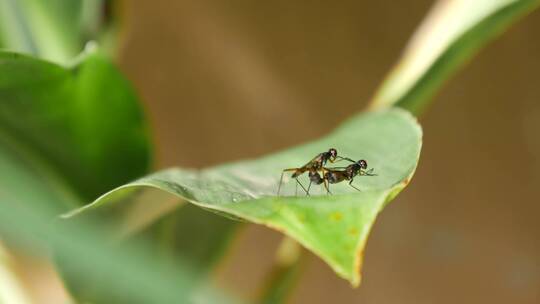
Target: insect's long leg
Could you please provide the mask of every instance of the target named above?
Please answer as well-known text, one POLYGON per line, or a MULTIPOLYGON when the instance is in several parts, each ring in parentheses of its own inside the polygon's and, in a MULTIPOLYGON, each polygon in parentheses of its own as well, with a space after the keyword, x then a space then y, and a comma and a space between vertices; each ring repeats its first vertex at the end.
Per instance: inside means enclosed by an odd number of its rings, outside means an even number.
POLYGON ((360 192, 363 192, 361 190, 353 185, 352 184, 353 180, 352 178, 349 182, 349 185, 355 189, 360 192))
POLYGON ((345 157, 337 156, 335 161, 331 161, 332 163, 334 162, 338 162, 344 160, 350 161, 351 163, 355 163, 355 161, 349 158, 345 157))
POLYGON ((336 170, 343 169, 347 169, 347 167, 329 167, 329 169, 336 170))
POLYGON ((312 181, 310 180, 307 190, 307 196, 310 196, 309 193, 310 188, 312 184, 312 181))
POLYGON ((278 185, 277 196, 281 195, 280 194, 281 185, 283 180, 283 177, 285 172, 284 170, 281 174, 280 180, 278 185))
POLYGON ((307 196, 310 196, 308 191, 299 180, 295 178, 295 179, 297 183, 298 186, 299 184, 301 188, 306 192, 307 196))
POLYGON ((283 177, 286 172, 290 172, 298 170, 298 168, 287 168, 289 169, 284 169, 281 174, 281 175, 278 187, 277 196, 281 195, 280 194, 280 191, 283 179, 283 177))
POLYGON ((366 172, 366 175, 371 176, 377 176, 377 174, 373 173, 373 170, 375 169, 372 168, 366 172))
POLYGON ((323 184, 327 192, 327 195, 332 194, 329 189, 329 184, 327 180, 325 179, 323 184))

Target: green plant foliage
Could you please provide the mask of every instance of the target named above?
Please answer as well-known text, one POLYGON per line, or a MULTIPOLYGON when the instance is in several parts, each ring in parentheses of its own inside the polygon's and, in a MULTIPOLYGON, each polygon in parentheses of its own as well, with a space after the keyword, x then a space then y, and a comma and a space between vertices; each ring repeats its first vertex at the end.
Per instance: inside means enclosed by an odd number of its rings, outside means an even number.
POLYGON ((494 38, 520 17, 531 11, 540 4, 539 0, 460 0, 458 1, 441 1, 437 3, 431 13, 418 30, 405 53, 376 94, 372 102, 372 107, 376 108, 396 105, 407 109, 417 114, 428 104, 429 99, 451 75, 480 49, 487 42, 494 38))
MULTIPOLYGON (((192 280, 204 279, 209 272, 224 254, 229 243, 235 232, 238 227, 238 223, 223 217, 210 214, 204 210, 193 205, 185 204, 179 209, 167 214, 152 224, 152 229, 146 229, 141 231, 141 233, 134 233, 133 236, 145 238, 151 240, 156 243, 153 247, 155 252, 155 257, 170 260, 172 264, 177 259, 188 262, 199 271, 192 278, 192 280)), ((145 209, 150 207, 146 204, 144 204, 145 209)))
MULTIPOLYGON (((79 222, 74 225, 68 225, 64 222, 50 220, 51 204, 45 203, 28 208, 19 198, 0 193, 2 200, 0 204, 0 231, 3 236, 35 255, 46 255, 50 249, 54 250, 56 257, 68 266, 63 269, 71 279, 70 283, 76 284, 92 281, 92 285, 82 285, 84 292, 76 295, 80 303, 194 303, 232 303, 231 299, 221 301, 225 296, 211 286, 203 286, 191 278, 197 276, 198 270, 178 257, 172 264, 169 260, 154 259, 153 248, 148 242, 115 243, 102 238, 110 233, 111 229, 107 224, 100 220, 79 222)), ((20 175, 25 175, 28 179, 22 180, 29 189, 35 186, 39 188, 41 182, 34 183, 34 173, 21 171, 20 175)))
MULTIPOLYGON (((0 185, 0 206, 11 211, 16 206, 33 209, 40 219, 28 218, 22 221, 43 221, 42 216, 50 221, 62 212, 94 199, 100 194, 145 174, 149 168, 151 150, 144 119, 138 101, 131 87, 115 67, 106 59, 98 54, 86 54, 81 57, 78 64, 67 68, 23 55, 0 51, 0 185)), ((196 277, 203 278, 221 255, 237 223, 195 208, 184 207, 179 210, 174 208, 164 219, 152 223, 163 214, 158 214, 138 230, 122 236, 119 246, 126 246, 141 239, 146 239, 153 244, 146 249, 146 254, 154 259, 163 258, 172 265, 187 260, 193 268, 190 274, 190 281, 195 282, 196 277), (199 232, 193 236, 194 228, 199 232)), ((102 275, 81 274, 81 261, 74 261, 63 248, 55 248, 57 263, 70 289, 78 299, 98 299, 100 303, 107 303, 115 293, 103 285, 102 275)), ((50 243, 51 237, 37 232, 32 242, 43 248, 56 247, 50 243)), ((99 238, 95 232, 92 239, 86 240, 81 235, 80 240, 96 247, 95 242, 107 240, 113 229, 99 238)), ((14 227, 4 226, 0 231, 0 235, 7 237, 10 243, 17 242, 20 237, 8 232, 14 227)), ((106 218, 128 216, 123 214, 109 213, 106 218)), ((101 252, 103 259, 107 252, 101 252)), ((22 213, 30 216, 35 213, 22 213)))
MULTIPOLYGON (((150 162, 150 147, 143 115, 136 96, 129 84, 115 67, 106 59, 97 54, 89 54, 75 66, 67 68, 29 57, 12 53, 0 52, 0 143, 3 147, 3 152, 13 154, 11 157, 33 168, 44 183, 53 190, 64 192, 74 189, 74 196, 85 201, 91 200, 100 194, 146 173, 150 162)), ((0 171, 0 181, 13 179, 13 175, 7 175, 0 171)), ((57 203, 65 203, 62 199, 57 203)), ((5 191, 17 190, 10 188, 5 191)))
MULTIPOLYGON (((67 216, 78 218, 74 215, 96 212, 107 213, 107 208, 129 207, 128 202, 145 193, 140 190, 156 188, 172 194, 203 208, 227 216, 265 225, 283 232, 296 240, 325 260, 338 274, 355 285, 359 284, 359 272, 364 246, 370 229, 379 211, 400 191, 406 186, 416 167, 421 147, 421 129, 411 115, 402 110, 393 109, 388 111, 366 113, 355 117, 321 140, 256 160, 235 163, 199 171, 176 168, 156 173, 121 187, 105 195, 92 204, 78 210, 67 216), (301 166, 317 153, 324 151, 333 146, 343 155, 357 159, 366 159, 371 167, 375 168, 378 176, 372 177, 365 176, 357 177, 354 183, 364 191, 358 192, 345 183, 332 186, 333 195, 294 196, 294 182, 288 181, 283 189, 285 196, 275 197, 282 168, 301 166)), ((314 189, 312 194, 321 194, 321 189, 314 189)), ((146 198, 148 204, 156 201, 146 198)))
MULTIPOLYGON (((408 184, 416 168, 421 148, 422 130, 408 112, 390 107, 396 105, 418 114, 429 98, 452 73, 487 41, 538 4, 538 0, 482 0, 478 1, 441 1, 421 28, 399 64, 375 96, 371 107, 379 109, 355 117, 323 139, 262 158, 200 170, 174 168, 150 175, 120 187, 65 216, 70 219, 57 226, 51 219, 68 208, 75 208, 105 192, 146 173, 150 162, 150 147, 143 115, 133 90, 116 68, 100 54, 84 54, 74 66, 61 66, 14 53, 0 52, 0 232, 9 244, 16 242, 40 252, 53 248, 68 284, 79 300, 97 303, 151 303, 190 302, 202 285, 201 280, 223 251, 237 223, 231 219, 261 224, 283 232, 322 258, 342 277, 358 286, 365 242, 378 213, 408 184), (312 187, 312 197, 294 196, 295 183, 287 177, 281 197, 275 196, 282 168, 299 166, 329 147, 337 148, 341 156, 367 160, 378 176, 357 176, 354 184, 363 190, 358 192, 344 183, 331 186, 334 195, 326 196, 321 186, 312 187)), ((94 27, 102 1, 76 1, 0 0, 0 44, 65 64, 81 49, 85 28, 94 27), (87 16, 81 15, 82 7, 90 8, 87 16)), ((282 301, 298 269, 291 266, 291 272, 280 275, 267 296, 270 301, 282 301)), ((213 297, 216 291, 209 287, 203 293, 213 297)), ((307 185, 307 176, 302 176, 301 182, 307 185)))
POLYGON ((102 0, 0 0, 0 46, 15 51, 26 53, 38 57, 61 63, 68 62, 84 49, 84 38, 88 38, 89 31, 96 30, 98 20, 102 17, 98 13, 104 1, 102 0))

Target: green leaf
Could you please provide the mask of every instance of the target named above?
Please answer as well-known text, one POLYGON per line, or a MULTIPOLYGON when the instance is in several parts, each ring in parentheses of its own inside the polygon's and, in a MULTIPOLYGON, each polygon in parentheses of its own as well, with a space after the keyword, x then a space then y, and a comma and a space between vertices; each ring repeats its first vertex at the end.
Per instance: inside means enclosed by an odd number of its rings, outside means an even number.
MULTIPOLYGON (((100 221, 111 219, 108 223, 109 228, 103 232, 100 239, 94 238, 91 242, 112 242, 118 247, 127 247, 142 240, 146 243, 145 254, 152 259, 173 267, 178 263, 190 265, 189 281, 194 285, 199 285, 204 283, 211 271, 225 253, 239 223, 214 215, 194 206, 179 204, 177 200, 166 199, 163 194, 153 193, 151 198, 141 194, 140 203, 131 204, 126 210, 109 210, 96 219, 100 221), (153 205, 141 204, 146 199, 152 199, 153 205)), ((111 297, 121 297, 107 286, 104 286, 100 276, 83 275, 78 273, 80 268, 71 258, 57 255, 56 261, 66 285, 72 294, 79 300, 84 300, 93 303, 111 303, 111 297)), ((132 298, 128 297, 128 303, 132 303, 132 298)), ((196 292, 190 291, 191 295, 196 292)))
MULTIPOLYGON (((235 163, 199 171, 176 168, 156 173, 121 187, 103 196, 92 204, 75 211, 65 217, 96 212, 107 213, 109 208, 129 208, 129 202, 154 189, 160 189, 195 205, 222 215, 268 226, 283 232, 320 256, 342 277, 350 280, 352 284, 358 285, 360 278, 359 272, 365 242, 376 217, 386 203, 395 197, 407 184, 415 171, 421 148, 421 129, 412 116, 404 110, 392 109, 380 112, 370 112, 353 118, 328 136, 320 140, 256 160, 235 163), (286 196, 275 197, 282 169, 302 165, 316 154, 332 147, 337 148, 341 155, 356 159, 365 158, 378 175, 373 177, 363 176, 355 178, 355 184, 364 191, 358 192, 345 183, 332 186, 333 195, 294 196, 294 182, 287 182, 282 190, 286 196)), ((147 196, 145 202, 154 206, 159 202, 147 196)), ((313 189, 313 194, 322 194, 321 189, 313 189)))
MULTIPOLYGON (((82 55, 78 64, 71 67, 65 67, 19 54, 0 52, 0 207, 12 210, 9 206, 15 204, 31 210, 43 210, 39 213, 50 221, 66 210, 92 200, 102 193, 145 174, 149 167, 151 150, 144 119, 138 100, 129 83, 111 63, 98 53, 82 55)), ((81 275, 75 276, 79 265, 67 264, 75 258, 64 255, 65 251, 61 249, 56 254, 62 254, 59 264, 65 272, 73 275, 67 278, 70 284, 76 284, 81 275)), ((54 246, 50 243, 51 237, 37 234, 33 241, 40 246, 54 246)), ((4 226, 0 234, 12 228, 4 226)), ((18 239, 7 239, 11 243, 18 239)))
POLYGON ((100 38, 100 32, 105 29, 105 23, 111 20, 106 20, 104 15, 106 2, 103 0, 0 0, 0 46, 10 50, 24 53, 61 63, 71 62, 74 57, 82 51, 86 42, 90 40, 100 38))
MULTIPOLYGON (((128 234, 128 236, 152 240, 154 244, 154 257, 173 262, 176 258, 189 262, 197 271, 196 275, 192 276, 191 280, 205 279, 206 277, 224 254, 232 238, 238 227, 238 223, 219 216, 213 216, 207 212, 192 205, 183 205, 182 207, 160 218, 151 225, 151 229, 145 229, 140 233, 128 234)), ((150 208, 146 203, 143 210, 147 211, 150 208)))
POLYGON ((430 98, 451 75, 479 50, 483 45, 501 33, 515 21, 538 6, 540 1, 536 0, 457 0, 455 1, 439 1, 417 31, 405 52, 393 70, 377 92, 371 104, 372 108, 386 107, 396 105, 407 109, 415 113, 421 112, 428 102, 430 98))
MULTIPOLYGON (((104 241, 103 237, 112 231, 104 221, 91 221, 79 222, 75 225, 68 225, 64 222, 51 221, 51 204, 42 204, 29 208, 16 196, 11 196, 0 188, 0 233, 34 255, 49 255, 51 247, 63 264, 68 264, 69 277, 91 280, 97 285, 85 285, 88 294, 96 287, 101 295, 108 295, 97 302, 82 296, 80 303, 203 303, 233 303, 232 300, 222 301, 225 295, 211 286, 201 286, 192 280, 197 272, 188 261, 178 258, 172 263, 154 258, 152 254, 153 249, 149 243, 138 241, 119 245, 115 243, 104 241), (43 246, 36 238, 47 241, 47 246, 43 246)), ((40 182, 32 183, 34 175, 30 173, 25 185, 30 189, 34 186, 40 187, 40 182)), ((0 293, 9 287, 3 279, 0 268, 0 293)), ((15 294, 9 294, 11 299, 15 294)), ((10 301, 6 303, 18 303, 10 301)))
MULTIPOLYGON (((50 207, 43 210, 52 219, 65 210, 94 199, 100 194, 147 173, 150 161, 150 145, 144 120, 138 101, 130 85, 113 65, 98 54, 83 55, 78 65, 68 68, 26 56, 0 51, 0 185, 0 206, 15 202, 34 208, 44 205, 50 207)), ((165 257, 169 260, 185 260, 196 267, 194 274, 201 277, 209 271, 223 251, 236 227, 236 223, 194 208, 183 208, 176 210, 160 221, 152 223, 164 213, 148 218, 148 205, 141 210, 124 214, 114 213, 118 218, 130 217, 140 222, 145 220, 144 227, 138 227, 137 235, 125 234, 131 238, 153 238, 161 246, 152 246, 154 258, 165 257), (195 228, 199 231, 196 239, 191 233, 195 228)), ((110 296, 107 292, 93 285, 97 280, 74 274, 72 269, 77 269, 77 265, 67 264, 70 258, 58 257, 57 261, 71 290, 79 297, 110 296)), ((42 241, 50 238, 35 237, 35 241, 45 247, 42 241)))
MULTIPOLYGON (((73 195, 84 201, 92 200, 98 195, 147 172, 150 161, 150 146, 143 115, 137 98, 130 85, 112 64, 98 54, 90 54, 75 66, 68 68, 14 53, 0 52, 0 144, 6 152, 33 169, 36 175, 53 189, 62 189, 61 192, 72 191, 73 195)), ((0 181, 10 182, 13 177, 0 172, 0 181)), ((58 203, 66 203, 59 199, 58 203)))
MULTIPOLYGON (((147 173, 150 161, 150 145, 144 120, 138 101, 131 87, 119 72, 109 61, 97 54, 84 55, 76 66, 64 67, 26 56, 0 51, 0 186, 0 207, 15 203, 34 208, 48 206, 43 211, 50 220, 67 209, 95 199, 98 195, 147 173)), ((106 214, 106 217, 130 217, 139 222, 143 221, 144 227, 137 226, 137 239, 154 237, 160 246, 152 246, 154 257, 165 257, 171 260, 186 260, 197 269, 192 272, 198 276, 207 274, 223 251, 236 227, 236 223, 194 208, 182 208, 173 212, 163 219, 153 224, 164 213, 158 213, 148 219, 148 205, 136 212, 106 214), (196 239, 191 233, 195 228, 199 231, 196 239)), ((72 269, 78 269, 77 265, 68 264, 70 257, 57 257, 58 263, 70 288, 79 297, 110 296, 106 291, 90 285, 100 281, 74 274, 72 269)), ((51 238, 36 236, 34 241, 42 246, 51 238)))
POLYGON ((75 1, 71 0, 0 0, 0 29, 3 45, 11 50, 27 53, 32 55, 62 63, 68 62, 81 52, 84 46, 82 36, 83 32, 82 21, 82 10, 84 1, 80 0, 75 1))

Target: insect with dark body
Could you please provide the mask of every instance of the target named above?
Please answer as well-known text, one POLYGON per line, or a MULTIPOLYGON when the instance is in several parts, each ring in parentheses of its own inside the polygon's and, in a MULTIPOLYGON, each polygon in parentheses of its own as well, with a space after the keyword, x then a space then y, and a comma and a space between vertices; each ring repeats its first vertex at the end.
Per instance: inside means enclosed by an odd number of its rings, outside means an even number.
POLYGON ((307 190, 308 195, 312 183, 318 185, 323 184, 328 194, 332 194, 329 189, 329 184, 334 184, 339 183, 343 181, 349 181, 349 185, 359 191, 362 191, 352 184, 352 183, 357 175, 377 176, 373 172, 373 168, 367 171, 365 171, 367 168, 367 162, 364 160, 360 160, 356 162, 348 158, 343 158, 343 159, 353 163, 345 167, 339 167, 329 168, 323 167, 321 171, 323 172, 323 176, 321 177, 318 172, 313 173, 313 175, 310 171, 310 183, 307 190))
MULTIPOLYGON (((329 184, 334 184, 339 183, 343 181, 348 181, 350 186, 359 191, 362 191, 352 184, 356 175, 376 176, 376 174, 373 174, 373 168, 369 170, 365 171, 367 168, 367 162, 364 160, 360 160, 352 163, 343 169, 345 170, 340 170, 336 168, 324 168, 324 174, 322 179, 328 194, 332 194, 329 189, 329 184)), ((353 161, 348 159, 346 160, 353 161)))
POLYGON ((312 182, 317 182, 322 179, 318 172, 321 171, 328 161, 332 163, 339 160, 346 159, 337 155, 337 149, 332 148, 327 151, 319 154, 303 166, 298 168, 289 168, 283 170, 281 175, 277 193, 279 197, 284 174, 288 172, 293 172, 291 177, 296 180, 296 191, 299 184, 308 196, 310 191, 302 185, 298 179, 299 176, 306 172, 309 172, 310 182, 310 186, 312 182))

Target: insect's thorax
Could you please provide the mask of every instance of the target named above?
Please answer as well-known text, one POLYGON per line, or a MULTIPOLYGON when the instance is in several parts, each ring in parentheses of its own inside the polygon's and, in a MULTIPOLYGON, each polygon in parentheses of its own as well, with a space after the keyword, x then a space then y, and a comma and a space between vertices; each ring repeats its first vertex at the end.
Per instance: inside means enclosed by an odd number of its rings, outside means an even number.
POLYGON ((347 179, 351 179, 355 177, 358 173, 360 170, 359 166, 357 164, 353 164, 349 166, 348 166, 346 170, 347 178, 347 179))
POLYGON ((327 161, 329 157, 327 152, 325 152, 320 154, 316 157, 309 163, 305 166, 308 170, 319 170, 324 166, 327 161))

